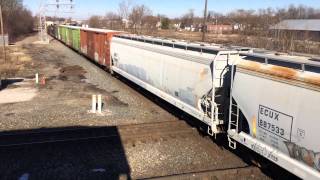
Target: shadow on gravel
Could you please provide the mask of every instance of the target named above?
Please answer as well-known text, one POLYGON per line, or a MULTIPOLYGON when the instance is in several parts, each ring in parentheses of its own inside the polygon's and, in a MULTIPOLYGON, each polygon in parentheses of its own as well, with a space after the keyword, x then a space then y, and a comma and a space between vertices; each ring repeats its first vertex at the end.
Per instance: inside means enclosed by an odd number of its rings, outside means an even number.
POLYGON ((25 80, 23 79, 3 79, 5 80, 0 80, 1 81, 0 84, 0 90, 6 89, 7 87, 18 82, 21 82, 25 80))
POLYGON ((117 127, 67 127, 65 128, 37 129, 16 131, 0 132, 0 179, 17 179, 21 178, 30 179, 70 179, 130 179, 130 169, 119 133, 117 127))

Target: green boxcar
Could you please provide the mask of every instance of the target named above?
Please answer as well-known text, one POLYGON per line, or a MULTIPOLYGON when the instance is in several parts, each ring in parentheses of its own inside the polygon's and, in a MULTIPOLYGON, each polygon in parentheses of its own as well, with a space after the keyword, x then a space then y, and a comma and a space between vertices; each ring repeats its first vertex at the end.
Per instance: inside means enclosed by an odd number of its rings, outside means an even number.
POLYGON ((54 34, 55 38, 57 38, 58 40, 59 36, 59 28, 56 24, 54 27, 54 34))
POLYGON ((72 47, 72 42, 73 40, 72 35, 72 31, 73 29, 69 27, 65 27, 67 28, 66 31, 66 44, 72 47))
POLYGON ((80 50, 80 27, 67 27, 66 33, 67 35, 66 40, 66 44, 67 44, 76 50, 80 50))
POLYGON ((80 49, 80 30, 79 28, 77 29, 72 29, 72 47, 77 50, 79 51, 80 49))
POLYGON ((61 33, 60 26, 57 26, 57 39, 61 40, 61 36, 60 31, 61 33))
POLYGON ((65 44, 67 41, 67 28, 65 26, 61 26, 59 27, 60 31, 60 35, 61 39, 65 44))

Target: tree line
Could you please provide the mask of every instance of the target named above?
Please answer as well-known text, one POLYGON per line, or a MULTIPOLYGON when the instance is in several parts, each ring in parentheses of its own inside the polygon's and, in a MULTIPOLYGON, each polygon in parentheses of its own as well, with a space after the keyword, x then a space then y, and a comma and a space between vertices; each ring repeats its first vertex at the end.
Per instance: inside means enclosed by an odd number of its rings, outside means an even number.
MULTIPOLYGON (((285 19, 320 19, 320 9, 301 5, 297 6, 291 5, 286 8, 269 8, 254 10, 237 9, 226 13, 220 13, 208 10, 207 24, 217 24, 232 25, 235 29, 231 33, 238 36, 233 38, 229 38, 227 42, 220 42, 216 39, 212 38, 207 38, 206 41, 218 43, 231 43, 239 45, 279 50, 280 51, 297 51, 309 53, 318 53, 320 46, 313 42, 320 42, 320 37, 316 38, 313 37, 307 32, 273 31, 269 28, 285 19)), ((196 31, 201 31, 203 19, 203 17, 195 15, 194 10, 190 9, 188 10, 178 18, 170 18, 163 15, 154 15, 152 11, 145 5, 133 5, 132 0, 125 0, 120 3, 116 12, 109 12, 104 16, 92 16, 87 23, 92 27, 130 31, 134 33, 141 34, 158 35, 158 29, 171 29, 171 31, 175 31, 178 29, 183 29, 192 25, 197 28, 196 31)))
MULTIPOLYGON (((212 11, 209 11, 207 19, 208 23, 229 24, 239 24, 242 33, 248 35, 255 35, 264 31, 269 30, 270 26, 286 19, 320 19, 320 10, 315 8, 301 5, 297 6, 291 5, 287 8, 270 8, 255 10, 250 10, 238 9, 224 14, 212 11)), ((180 27, 191 26, 191 25, 202 24, 203 17, 199 16, 196 16, 193 9, 189 9, 185 14, 178 18, 169 18, 164 15, 154 15, 150 8, 145 5, 133 5, 132 0, 124 0, 119 4, 117 12, 107 12, 105 16, 93 16, 88 20, 88 24, 93 27, 107 27, 124 28, 124 24, 123 20, 127 20, 131 22, 126 27, 135 31, 139 31, 138 28, 149 28, 154 29, 159 21, 162 29, 174 28, 173 24, 180 24, 180 27)))
POLYGON ((10 39, 13 40, 20 36, 21 35, 29 33, 33 31, 34 23, 34 18, 31 11, 27 9, 23 6, 23 1, 21 0, 0 0, 0 4, 2 8, 3 19, 4 27, 4 32, 8 34, 9 34, 10 39))
POLYGON ((154 15, 151 9, 145 5, 133 5, 132 0, 126 0, 119 3, 117 12, 107 12, 105 16, 101 16, 95 15, 91 16, 87 22, 90 27, 101 28, 106 28, 120 30, 125 30, 130 31, 134 33, 142 33, 146 30, 149 34, 155 31, 159 28, 168 29, 170 24, 170 19, 163 15, 154 15))

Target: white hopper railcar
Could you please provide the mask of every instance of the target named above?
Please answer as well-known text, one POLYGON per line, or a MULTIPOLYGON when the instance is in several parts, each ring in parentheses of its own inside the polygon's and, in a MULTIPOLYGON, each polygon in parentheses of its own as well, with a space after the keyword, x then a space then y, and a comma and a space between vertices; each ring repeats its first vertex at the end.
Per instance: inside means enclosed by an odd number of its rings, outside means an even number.
POLYGON ((320 166, 320 145, 318 140, 319 134, 317 130, 317 112, 320 112, 320 108, 317 104, 320 100, 320 68, 319 64, 297 58, 293 60, 289 58, 263 54, 245 53, 242 60, 239 56, 239 50, 232 51, 217 47, 213 47, 208 45, 192 44, 180 41, 175 41, 130 35, 119 35, 112 39, 111 52, 112 65, 111 70, 121 75, 161 98, 195 117, 208 125, 208 133, 212 135, 223 132, 221 128, 227 125, 229 145, 235 149, 238 142, 246 146, 301 178, 314 179, 320 178, 319 170, 320 166))
POLYGON ((220 48, 204 45, 186 43, 188 42, 157 39, 132 35, 118 35, 112 39, 111 49, 112 65, 111 70, 121 75, 161 98, 202 121, 208 125, 208 133, 215 134, 222 132, 220 126, 224 124, 223 107, 225 101, 222 94, 225 75, 228 71, 228 65, 232 64, 232 61, 240 57, 237 51, 230 51, 220 48))
POLYGON ((229 119, 228 137, 230 147, 236 148, 236 142, 240 143, 298 176, 304 179, 320 179, 320 133, 319 129, 320 95, 320 63, 316 63, 306 59, 285 57, 271 55, 253 54, 244 54, 244 59, 237 62, 232 67, 233 70, 231 91, 229 119))

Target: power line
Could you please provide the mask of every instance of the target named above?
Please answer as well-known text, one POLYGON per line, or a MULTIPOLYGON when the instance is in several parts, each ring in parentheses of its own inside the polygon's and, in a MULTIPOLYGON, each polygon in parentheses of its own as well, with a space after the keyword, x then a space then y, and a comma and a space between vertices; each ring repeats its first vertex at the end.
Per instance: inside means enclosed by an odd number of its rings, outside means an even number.
POLYGON ((40 4, 39 13, 39 31, 40 41, 45 42, 49 41, 48 40, 47 35, 46 15, 48 13, 53 13, 57 14, 57 13, 61 14, 66 13, 74 13, 74 9, 75 5, 74 0, 41 0, 40 4))

